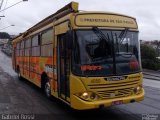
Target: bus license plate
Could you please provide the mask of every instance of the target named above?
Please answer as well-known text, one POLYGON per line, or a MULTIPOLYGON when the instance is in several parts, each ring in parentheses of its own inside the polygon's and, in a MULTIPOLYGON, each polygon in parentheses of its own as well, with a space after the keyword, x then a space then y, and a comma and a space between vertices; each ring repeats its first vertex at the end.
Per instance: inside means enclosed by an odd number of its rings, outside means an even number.
POLYGON ((123 101, 121 100, 117 100, 119 101, 114 101, 113 100, 112 105, 118 105, 123 104, 123 101))

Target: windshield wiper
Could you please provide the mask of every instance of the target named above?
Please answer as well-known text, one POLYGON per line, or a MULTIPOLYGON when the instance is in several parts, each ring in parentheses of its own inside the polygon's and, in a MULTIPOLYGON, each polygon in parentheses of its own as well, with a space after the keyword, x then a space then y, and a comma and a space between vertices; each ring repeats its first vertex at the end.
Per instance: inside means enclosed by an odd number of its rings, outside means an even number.
POLYGON ((116 51, 119 52, 119 47, 117 46, 121 45, 128 32, 128 28, 124 28, 126 29, 122 31, 119 36, 115 33, 116 41, 116 51))
POLYGON ((102 32, 98 27, 94 27, 92 28, 93 30, 100 39, 103 40, 101 39, 106 40, 110 45, 110 41, 108 33, 107 32, 107 36, 103 33, 102 32))
POLYGON ((122 31, 118 37, 116 33, 115 32, 116 42, 116 53, 117 51, 116 55, 119 55, 125 57, 125 55, 131 55, 129 56, 127 57, 132 57, 133 54, 132 53, 128 53, 128 42, 127 45, 127 52, 120 53, 119 48, 120 45, 122 45, 123 41, 126 36, 128 32, 128 28, 124 28, 126 29, 122 31))
POLYGON ((125 30, 121 32, 118 38, 120 39, 119 43, 122 44, 123 41, 127 34, 129 30, 128 28, 125 28, 125 30))

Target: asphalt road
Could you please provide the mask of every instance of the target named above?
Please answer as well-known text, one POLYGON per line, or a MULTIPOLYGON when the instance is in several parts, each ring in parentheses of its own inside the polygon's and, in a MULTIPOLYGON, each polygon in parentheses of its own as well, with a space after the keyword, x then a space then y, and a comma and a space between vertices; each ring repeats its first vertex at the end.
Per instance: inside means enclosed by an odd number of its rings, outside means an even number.
POLYGON ((145 92, 146 92, 144 101, 143 101, 139 103, 133 103, 125 105, 113 106, 114 107, 93 110, 77 111, 72 109, 68 106, 62 102, 54 98, 50 99, 47 99, 38 87, 35 86, 29 82, 25 80, 19 81, 17 78, 17 76, 12 69, 11 64, 11 59, 2 53, 0 51, 0 119, 7 119, 7 115, 9 115, 14 119, 25 119, 44 120, 51 120, 49 119, 58 120, 94 120, 160 120, 160 81, 156 81, 148 79, 144 79, 144 86, 145 92), (13 116, 13 115, 17 115, 18 116, 13 116))

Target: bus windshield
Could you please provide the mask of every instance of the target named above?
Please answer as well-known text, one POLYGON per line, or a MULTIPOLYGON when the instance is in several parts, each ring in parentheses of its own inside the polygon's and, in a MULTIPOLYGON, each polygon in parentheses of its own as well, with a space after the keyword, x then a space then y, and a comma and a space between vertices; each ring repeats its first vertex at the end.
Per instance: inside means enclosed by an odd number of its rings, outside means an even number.
POLYGON ((98 29, 82 30, 77 30, 75 33, 75 37, 73 57, 73 61, 72 68, 73 73, 84 76, 102 76, 115 75, 119 75, 133 73, 140 72, 141 68, 140 68, 139 47, 138 36, 138 32, 136 32, 125 30, 118 31, 112 30, 101 30, 97 28, 98 29))

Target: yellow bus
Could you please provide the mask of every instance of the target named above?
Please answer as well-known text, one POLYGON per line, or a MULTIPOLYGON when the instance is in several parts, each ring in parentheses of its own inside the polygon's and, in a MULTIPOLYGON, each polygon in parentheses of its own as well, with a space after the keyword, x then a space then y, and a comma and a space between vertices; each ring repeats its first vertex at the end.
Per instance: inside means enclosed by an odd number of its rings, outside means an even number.
POLYGON ((78 11, 78 3, 74 2, 71 2, 50 16, 46 18, 15 38, 13 40, 13 53, 12 58, 13 64, 13 68, 18 74, 19 79, 22 77, 43 89, 47 97, 53 96, 63 101, 75 109, 81 110, 98 108, 141 101, 144 99, 144 90, 142 84, 142 74, 140 52, 140 47, 138 37, 138 26, 135 18, 121 14, 106 12, 96 12, 78 11))

